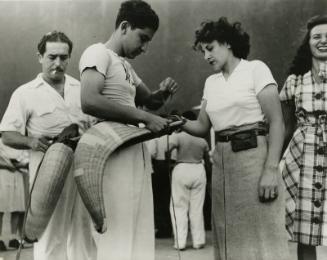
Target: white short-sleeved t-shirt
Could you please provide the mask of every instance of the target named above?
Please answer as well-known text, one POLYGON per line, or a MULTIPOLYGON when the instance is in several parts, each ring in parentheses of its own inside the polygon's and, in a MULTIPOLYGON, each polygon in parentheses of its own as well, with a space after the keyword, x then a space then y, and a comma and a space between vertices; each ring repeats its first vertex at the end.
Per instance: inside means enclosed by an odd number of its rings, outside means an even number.
POLYGON ((262 62, 258 60, 251 61, 243 60, 243 58, 226 81, 222 73, 214 74, 207 78, 204 89, 203 100, 207 101, 206 110, 215 131, 219 131, 236 126, 258 122, 264 120, 264 116, 261 107, 257 98, 258 93, 267 85, 272 84, 277 85, 269 68, 262 62))
POLYGON ((105 45, 101 43, 97 43, 90 46, 85 50, 81 57, 79 64, 79 70, 81 75, 85 69, 90 68, 94 68, 105 77, 104 87, 102 94, 109 99, 114 101, 122 105, 132 106, 135 107, 135 103, 136 87, 142 82, 133 69, 129 63, 123 58, 119 56, 111 50, 105 47, 105 45))

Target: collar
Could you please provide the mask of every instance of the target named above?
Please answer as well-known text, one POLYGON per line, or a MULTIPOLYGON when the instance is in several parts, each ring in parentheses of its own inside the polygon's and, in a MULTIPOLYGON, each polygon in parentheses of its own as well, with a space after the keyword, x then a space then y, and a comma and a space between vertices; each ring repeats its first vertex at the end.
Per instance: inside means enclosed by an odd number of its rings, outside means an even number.
MULTIPOLYGON (((249 62, 248 61, 241 58, 240 61, 236 66, 230 75, 231 75, 235 72, 240 70, 243 66, 243 65, 245 62, 249 62)), ((216 73, 218 77, 224 77, 222 71, 217 73, 216 73)))
POLYGON ((98 44, 100 45, 105 49, 111 53, 115 56, 119 58, 123 58, 116 53, 116 52, 111 49, 106 47, 104 43, 100 42, 98 44))
MULTIPOLYGON (((31 87, 37 88, 41 86, 48 85, 49 85, 42 77, 42 73, 39 73, 35 79, 33 81, 31 85, 31 87)), ((75 85, 79 85, 79 82, 70 76, 66 74, 65 75, 65 86, 69 85, 73 86, 75 85)))

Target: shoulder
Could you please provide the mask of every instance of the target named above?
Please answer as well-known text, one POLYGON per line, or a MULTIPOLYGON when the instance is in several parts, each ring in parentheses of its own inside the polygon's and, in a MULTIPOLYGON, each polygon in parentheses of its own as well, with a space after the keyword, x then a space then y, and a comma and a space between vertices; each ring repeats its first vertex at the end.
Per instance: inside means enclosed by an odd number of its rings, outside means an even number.
POLYGON ((192 135, 190 136, 200 144, 204 146, 207 145, 207 141, 203 138, 202 137, 192 136, 192 135))
POLYGON ((93 44, 88 47, 84 50, 84 53, 98 53, 98 52, 102 53, 107 52, 107 50, 104 44, 100 43, 95 43, 97 44, 93 44))
POLYGON ((24 98, 26 94, 27 95, 36 91, 37 87, 42 84, 42 81, 38 78, 40 77, 37 77, 31 81, 28 82, 21 85, 14 90, 13 95, 18 96, 24 98))
POLYGON ((86 68, 93 67, 95 67, 101 74, 106 75, 108 69, 111 64, 113 57, 113 55, 110 50, 106 48, 104 44, 100 43, 98 43, 90 46, 84 51, 80 59, 79 64, 79 70, 81 74, 86 68))
POLYGON ((285 82, 295 81, 298 77, 297 75, 293 74, 290 75, 289 74, 285 82))
POLYGON ((290 74, 292 75, 288 75, 287 79, 286 79, 284 84, 286 85, 290 85, 294 86, 297 84, 295 83, 301 81, 301 79, 303 76, 304 75, 300 75, 290 74))
POLYGON ((94 60, 98 60, 107 59, 113 56, 112 51, 111 51, 105 47, 105 45, 101 43, 98 43, 91 45, 85 49, 83 53, 82 52, 81 60, 83 61, 94 60))
POLYGON ((124 64, 125 63, 128 69, 133 70, 134 70, 132 66, 129 61, 128 62, 125 58, 124 60, 124 64))
POLYGON ((248 67, 254 70, 256 69, 260 69, 265 68, 269 69, 267 65, 263 61, 259 60, 250 60, 252 61, 245 60, 245 65, 246 63, 248 67))

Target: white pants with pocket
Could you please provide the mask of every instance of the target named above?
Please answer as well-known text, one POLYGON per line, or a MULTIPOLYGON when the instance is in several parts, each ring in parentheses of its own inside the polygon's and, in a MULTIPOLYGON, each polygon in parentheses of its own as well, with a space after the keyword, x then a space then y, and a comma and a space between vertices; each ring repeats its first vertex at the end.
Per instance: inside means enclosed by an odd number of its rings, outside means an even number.
POLYGON ((190 228, 192 236, 193 246, 196 247, 205 244, 205 232, 204 225, 203 208, 205 196, 206 180, 206 174, 204 166, 202 163, 178 163, 173 170, 172 175, 172 197, 170 205, 170 210, 175 240, 175 248, 183 248, 186 246, 188 230, 188 220, 190 220, 190 228), (176 225, 177 227, 177 235, 176 232, 176 225))

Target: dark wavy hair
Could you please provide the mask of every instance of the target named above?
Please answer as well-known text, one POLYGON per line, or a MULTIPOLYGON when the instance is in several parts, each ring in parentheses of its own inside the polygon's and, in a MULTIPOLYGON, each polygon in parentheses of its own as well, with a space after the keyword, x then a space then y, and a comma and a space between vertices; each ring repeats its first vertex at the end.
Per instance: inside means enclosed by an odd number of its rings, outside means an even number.
POLYGON ((149 28, 155 31, 159 28, 159 18, 158 16, 148 3, 141 0, 129 0, 122 3, 120 8, 116 19, 115 28, 117 29, 122 21, 128 21, 133 29, 136 28, 144 29, 145 28, 149 28))
POLYGON ((303 75, 310 70, 311 70, 312 64, 312 54, 311 52, 309 43, 311 30, 316 26, 322 24, 327 24, 327 15, 318 15, 312 17, 308 20, 306 28, 307 28, 307 30, 303 40, 301 44, 297 50, 296 54, 290 66, 288 73, 291 74, 299 75, 303 75))
POLYGON ((201 50, 200 43, 210 43, 216 39, 220 44, 226 43, 230 45, 234 56, 238 58, 246 59, 249 53, 250 49, 250 37, 242 28, 240 22, 229 23, 226 17, 221 17, 218 21, 214 21, 208 20, 201 23, 200 28, 197 29, 195 33, 195 40, 193 46, 194 50, 201 50))
POLYGON ((73 44, 72 42, 65 33, 58 31, 54 30, 44 35, 39 42, 37 46, 38 52, 42 55, 45 53, 46 49, 46 43, 49 42, 60 42, 67 43, 69 47, 69 54, 70 56, 73 48, 73 44))

